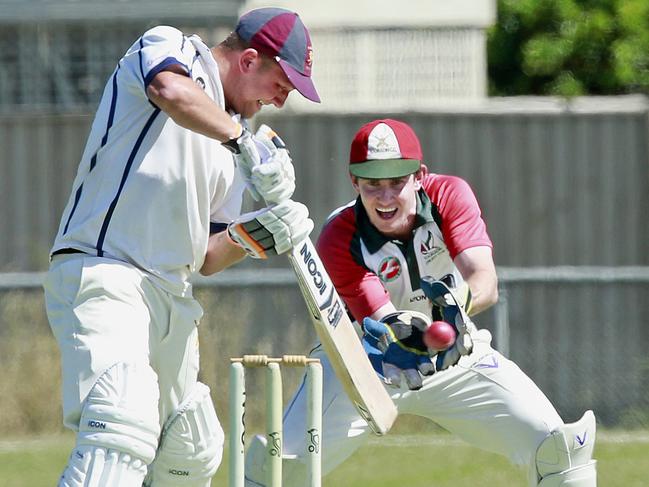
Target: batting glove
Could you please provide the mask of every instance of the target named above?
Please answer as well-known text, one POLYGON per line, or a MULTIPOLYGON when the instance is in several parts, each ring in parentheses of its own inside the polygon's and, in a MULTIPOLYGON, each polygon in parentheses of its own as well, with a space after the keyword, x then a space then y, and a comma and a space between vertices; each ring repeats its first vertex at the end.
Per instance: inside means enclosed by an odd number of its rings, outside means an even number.
POLYGON ((474 325, 460 301, 446 283, 440 280, 436 280, 429 276, 423 276, 420 283, 422 290, 432 304, 440 309, 444 320, 456 327, 457 337, 454 344, 448 349, 438 353, 435 363, 437 370, 444 370, 456 364, 462 356, 470 354, 473 349, 473 341, 470 333, 476 330, 474 325))
POLYGON ((291 197, 295 189, 295 172, 288 152, 283 142, 272 129, 266 125, 262 125, 254 136, 244 127, 242 134, 235 143, 228 146, 233 149, 235 161, 239 170, 247 184, 249 192, 255 201, 262 199, 269 205, 276 204, 291 197))
POLYGON ((233 242, 243 248, 249 256, 259 259, 265 259, 271 255, 279 255, 286 252, 306 238, 313 229, 314 223, 308 216, 308 210, 306 206, 292 200, 287 200, 279 204, 241 215, 237 220, 228 225, 227 230, 229 236, 233 242))
POLYGON ((378 321, 368 317, 363 320, 363 328, 364 334, 362 338, 363 345, 372 365, 386 384, 400 388, 402 375, 410 391, 422 388, 422 375, 431 375, 436 371, 432 362, 427 348, 423 341, 423 333, 430 324, 430 319, 421 313, 415 312, 403 311, 390 314, 378 321))
POLYGON ((275 204, 291 198, 295 189, 295 171, 289 154, 284 143, 274 131, 268 125, 261 125, 255 136, 255 143, 265 145, 258 150, 262 156, 262 163, 252 168, 250 180, 254 187, 268 204, 275 204))

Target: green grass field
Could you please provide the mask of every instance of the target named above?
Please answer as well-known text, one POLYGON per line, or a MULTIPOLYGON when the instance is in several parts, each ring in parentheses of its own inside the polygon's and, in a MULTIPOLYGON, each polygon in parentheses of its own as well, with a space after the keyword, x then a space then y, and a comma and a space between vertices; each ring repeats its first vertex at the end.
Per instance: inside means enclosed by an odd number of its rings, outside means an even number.
MULTIPOLYGON (((426 435, 390 435, 381 439, 373 438, 337 470, 324 479, 323 487, 354 487, 358 486, 387 487, 401 486, 416 487, 526 487, 525 475, 522 471, 511 466, 504 458, 469 447, 444 432, 426 435)), ((68 455, 73 442, 72 435, 64 435, 12 441, 0 439, 0 487, 39 487, 54 486, 68 455)), ((599 433, 595 456, 598 462, 599 487, 647 487, 649 483, 649 432, 629 432, 609 431, 599 433)), ((212 486, 226 486, 227 482, 227 456, 214 479, 212 486)))

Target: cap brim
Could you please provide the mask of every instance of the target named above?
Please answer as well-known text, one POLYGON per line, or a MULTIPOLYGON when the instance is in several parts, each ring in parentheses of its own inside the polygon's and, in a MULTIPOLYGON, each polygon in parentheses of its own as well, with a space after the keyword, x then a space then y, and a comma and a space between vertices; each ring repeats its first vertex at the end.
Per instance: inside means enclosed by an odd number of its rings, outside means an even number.
POLYGON ((280 58, 279 63, 285 73, 297 91, 306 98, 319 104, 321 101, 311 78, 299 72, 288 63, 280 58))
POLYGON ((416 172, 420 169, 421 163, 419 160, 411 159, 383 159, 381 160, 372 160, 360 163, 349 164, 349 170, 352 175, 363 178, 372 179, 377 179, 400 178, 416 172))

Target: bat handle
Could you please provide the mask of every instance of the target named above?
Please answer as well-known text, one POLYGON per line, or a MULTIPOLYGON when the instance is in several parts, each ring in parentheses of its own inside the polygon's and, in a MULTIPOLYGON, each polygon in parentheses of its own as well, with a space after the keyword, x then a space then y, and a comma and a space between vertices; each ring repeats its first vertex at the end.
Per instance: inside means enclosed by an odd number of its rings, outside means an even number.
POLYGON ((275 146, 279 149, 286 149, 286 145, 284 142, 276 132, 266 124, 262 124, 257 131, 265 135, 269 139, 272 141, 275 146))

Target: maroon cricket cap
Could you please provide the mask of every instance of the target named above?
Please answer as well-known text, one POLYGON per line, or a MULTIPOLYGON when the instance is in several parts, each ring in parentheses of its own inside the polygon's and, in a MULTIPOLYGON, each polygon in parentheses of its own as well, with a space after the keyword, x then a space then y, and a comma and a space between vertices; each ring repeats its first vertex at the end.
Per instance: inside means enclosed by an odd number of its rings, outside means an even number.
POLYGON ((320 98, 311 79, 311 73, 313 58, 313 51, 309 33, 297 14, 289 10, 273 7, 253 9, 241 16, 235 30, 238 35, 252 47, 265 54, 276 58, 285 73, 291 82, 300 93, 309 100, 320 103, 320 98))
POLYGON ((376 179, 399 178, 416 172, 420 169, 422 158, 422 152, 419 140, 410 126, 403 122, 391 119, 374 120, 362 126, 356 134, 351 145, 349 170, 352 175, 363 178, 376 179))

